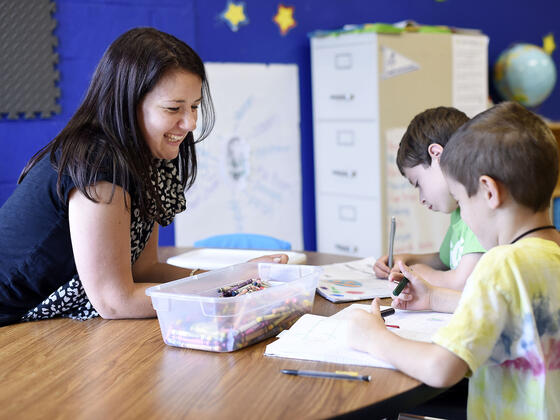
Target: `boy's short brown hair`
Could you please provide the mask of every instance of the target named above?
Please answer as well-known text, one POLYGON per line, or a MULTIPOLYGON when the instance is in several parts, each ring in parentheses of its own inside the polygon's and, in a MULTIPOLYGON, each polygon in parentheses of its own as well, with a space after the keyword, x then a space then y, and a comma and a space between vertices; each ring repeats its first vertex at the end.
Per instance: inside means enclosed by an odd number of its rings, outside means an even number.
POLYGON ((535 212, 545 210, 550 204, 550 200, 558 178, 558 145, 554 135, 542 119, 515 102, 503 102, 479 114, 459 129, 451 138, 440 159, 440 165, 445 174, 464 185, 469 197, 477 193, 480 176, 487 175, 503 184, 516 202, 534 210, 535 212))
POLYGON ((403 137, 400 142, 396 160, 397 165, 402 175, 404 175, 404 169, 422 165, 425 167, 431 165, 431 157, 428 152, 429 145, 435 143, 445 147, 452 134, 469 119, 465 113, 453 107, 441 107, 428 109, 416 115, 410 123, 403 137))

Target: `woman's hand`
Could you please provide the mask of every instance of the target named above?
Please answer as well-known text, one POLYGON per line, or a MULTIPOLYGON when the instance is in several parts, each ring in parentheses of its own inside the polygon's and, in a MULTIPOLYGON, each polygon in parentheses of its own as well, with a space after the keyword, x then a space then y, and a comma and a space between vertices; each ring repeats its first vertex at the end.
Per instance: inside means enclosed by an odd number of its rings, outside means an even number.
POLYGON ((407 284, 399 295, 400 296, 391 296, 393 300, 392 307, 399 309, 416 310, 421 310, 432 309, 431 304, 431 297, 434 287, 411 268, 406 265, 402 261, 398 261, 397 264, 400 269, 400 272, 392 272, 388 280, 398 284, 405 276, 409 280, 407 284))
POLYGON ((288 260, 288 255, 279 253, 275 254, 267 255, 255 258, 248 261, 249 262, 253 262, 274 263, 287 264, 288 260))

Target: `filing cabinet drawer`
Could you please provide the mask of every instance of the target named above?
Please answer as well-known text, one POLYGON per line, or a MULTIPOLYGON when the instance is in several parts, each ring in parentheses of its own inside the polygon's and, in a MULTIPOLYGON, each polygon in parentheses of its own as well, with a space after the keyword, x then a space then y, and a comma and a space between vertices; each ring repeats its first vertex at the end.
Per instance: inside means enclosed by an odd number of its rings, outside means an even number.
POLYGON ((381 150, 379 142, 379 135, 378 124, 374 122, 324 122, 316 123, 314 137, 315 163, 315 170, 316 188, 318 193, 346 194, 376 198, 380 197, 381 164, 380 157, 381 150))
POLYGON ((346 45, 316 48, 312 49, 312 81, 314 118, 319 119, 378 119, 379 110, 378 103, 377 68, 377 51, 374 43, 365 44, 346 45))
POLYGON ((359 257, 380 256, 382 252, 382 243, 383 237, 381 227, 381 212, 380 201, 376 199, 354 199, 333 195, 319 194, 317 198, 317 243, 319 252, 323 252, 348 255, 359 257))

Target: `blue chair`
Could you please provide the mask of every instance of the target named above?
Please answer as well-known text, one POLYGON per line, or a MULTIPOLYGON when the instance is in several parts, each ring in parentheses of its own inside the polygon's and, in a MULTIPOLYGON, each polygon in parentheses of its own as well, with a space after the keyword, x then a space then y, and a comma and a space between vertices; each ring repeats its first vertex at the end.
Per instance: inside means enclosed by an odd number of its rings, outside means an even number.
POLYGON ((560 230, 560 197, 554 197, 553 200, 553 207, 552 205, 553 211, 553 222, 556 227, 556 228, 560 230))
POLYGON ((291 250, 291 243, 269 236, 257 234, 236 233, 232 234, 223 234, 210 237, 194 242, 194 247, 221 248, 253 249, 270 250, 291 250))

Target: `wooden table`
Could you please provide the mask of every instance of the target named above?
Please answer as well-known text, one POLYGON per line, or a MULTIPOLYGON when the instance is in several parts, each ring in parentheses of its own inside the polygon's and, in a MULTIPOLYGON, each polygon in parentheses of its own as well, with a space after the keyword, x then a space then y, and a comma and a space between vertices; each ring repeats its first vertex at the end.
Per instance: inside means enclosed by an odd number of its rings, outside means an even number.
MULTIPOLYGON (((367 415, 371 418, 384 417, 406 409, 438 394, 441 390, 431 388, 399 372, 387 369, 359 367, 359 371, 372 376, 371 382, 295 377, 281 374, 279 369, 357 370, 356 366, 264 357, 265 347, 273 338, 232 353, 216 353, 171 347, 164 344, 157 320, 105 320, 99 318, 83 322, 65 319, 58 319, 18 324, 0 328, 0 417, 8 419, 26 418, 89 419, 189 418, 198 419, 285 419, 324 418, 336 416, 349 417, 367 415)), ((329 316, 343 308, 346 304, 333 304, 316 295, 313 313, 329 316)), ((308 252, 308 264, 318 265, 351 260, 346 257, 308 252)), ((160 257, 164 259, 185 250, 174 248, 162 248, 160 257)))

